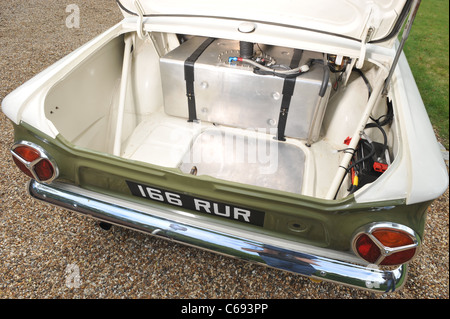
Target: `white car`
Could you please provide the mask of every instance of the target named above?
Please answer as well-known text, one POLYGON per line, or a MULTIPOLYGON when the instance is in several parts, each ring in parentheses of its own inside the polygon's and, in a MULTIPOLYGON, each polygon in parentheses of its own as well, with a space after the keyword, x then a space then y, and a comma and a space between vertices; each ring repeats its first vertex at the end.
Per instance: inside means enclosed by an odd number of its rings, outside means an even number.
POLYGON ((116 0, 125 17, 121 22, 40 73, 7 96, 2 103, 2 110, 13 123, 16 139, 11 151, 15 164, 32 179, 28 186, 30 194, 39 199, 101 220, 103 225, 116 224, 209 250, 307 276, 380 292, 392 291, 404 285, 408 264, 420 251, 428 205, 445 191, 448 185, 448 175, 429 119, 402 49, 420 2, 415 0, 318 0, 244 1, 116 0), (402 39, 397 38, 404 25, 402 39))

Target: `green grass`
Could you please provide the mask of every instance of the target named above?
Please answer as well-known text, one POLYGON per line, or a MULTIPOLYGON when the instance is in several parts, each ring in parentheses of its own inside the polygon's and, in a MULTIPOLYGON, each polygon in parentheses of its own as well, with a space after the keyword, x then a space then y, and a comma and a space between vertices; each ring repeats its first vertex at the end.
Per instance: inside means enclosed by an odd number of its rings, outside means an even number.
POLYGON ((418 86, 423 100, 433 126, 441 139, 441 142, 448 150, 449 146, 449 0, 422 0, 409 37, 405 45, 404 50, 418 86))

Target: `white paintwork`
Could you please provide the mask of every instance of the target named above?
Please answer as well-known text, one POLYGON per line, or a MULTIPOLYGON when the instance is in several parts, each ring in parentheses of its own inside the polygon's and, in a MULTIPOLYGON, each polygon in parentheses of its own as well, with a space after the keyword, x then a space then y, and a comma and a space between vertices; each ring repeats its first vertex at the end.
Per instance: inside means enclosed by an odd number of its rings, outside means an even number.
POLYGON ((122 134, 123 122, 127 89, 128 85, 128 80, 130 71, 131 59, 131 50, 134 40, 134 35, 125 35, 125 44, 123 62, 122 73, 120 85, 119 99, 118 112, 116 126, 114 142, 113 154, 117 156, 121 155, 122 134))
POLYGON ((123 27, 123 25, 119 23, 81 47, 55 63, 32 78, 10 93, 2 102, 2 110, 14 123, 18 124, 23 121, 32 126, 39 129, 45 134, 54 138, 59 133, 56 129, 45 116, 44 107, 44 100, 48 91, 53 85, 59 81, 74 68, 105 44, 122 32, 126 31, 123 27))
MULTIPOLYGON (((360 48, 357 42, 347 39, 339 38, 326 34, 309 31, 288 29, 278 26, 259 24, 257 29, 251 36, 237 31, 238 21, 222 20, 218 21, 209 18, 195 19, 183 17, 178 19, 171 17, 156 17, 151 19, 151 24, 145 23, 145 30, 152 32, 167 32, 172 33, 182 31, 190 34, 228 38, 235 38, 239 40, 248 40, 275 45, 281 45, 289 47, 297 47, 320 52, 327 52, 352 57, 358 57, 360 48)), ((46 94, 51 87, 59 81, 73 68, 81 63, 109 41, 123 33, 135 30, 137 18, 133 17, 124 20, 49 67, 10 93, 2 102, 2 110, 14 123, 18 124, 23 121, 34 127, 39 128, 42 132, 51 137, 56 137, 59 132, 45 116, 44 107, 44 101, 46 94)), ((376 46, 367 46, 367 57, 376 58, 385 62, 390 59, 391 51, 387 51, 376 46)), ((149 19, 144 19, 144 22, 149 22, 149 19)))
POLYGON ((162 107, 161 109, 142 121, 136 128, 129 140, 125 145, 122 157, 161 166, 175 168, 180 164, 182 158, 188 150, 193 138, 201 132, 208 125, 197 123, 188 123, 185 119, 170 117, 164 114, 162 107))
MULTIPOLYGON (((394 102, 396 120, 394 124, 396 135, 393 139, 395 160, 388 170, 375 182, 358 191, 355 195, 356 202, 374 202, 392 199, 406 199, 409 204, 434 199, 444 192, 448 184, 448 175, 422 101, 406 60, 402 56, 393 79, 390 95, 394 102)), ((264 18, 273 23, 280 19, 285 23, 298 18, 304 11, 288 17, 279 14, 269 17, 263 12, 252 11, 252 5, 244 3, 239 14, 248 14, 256 19, 254 32, 243 33, 238 30, 243 21, 230 19, 216 19, 209 17, 175 16, 159 16, 143 19, 144 31, 151 32, 152 36, 149 43, 167 43, 166 51, 176 47, 173 33, 180 32, 196 35, 235 39, 310 50, 358 58, 362 52, 360 42, 326 33, 317 33, 312 30, 289 28, 260 21, 264 18), (166 33, 169 39, 163 39, 166 33)), ((6 97, 2 103, 2 111, 15 123, 25 122, 54 139, 60 132, 46 116, 44 105, 48 91, 66 77, 75 68, 110 41, 123 33, 136 30, 138 17, 129 17, 31 79, 6 97)), ((137 126, 124 143, 124 157, 165 166, 175 167, 180 154, 184 152, 192 133, 184 129, 186 122, 177 126, 177 132, 184 136, 175 143, 171 141, 164 143, 164 138, 174 128, 175 122, 167 122, 156 125, 154 131, 139 130, 146 127, 144 120, 141 127, 137 126), (176 153, 172 161, 165 157, 164 150, 170 145, 176 153)), ((307 155, 303 189, 305 195, 323 198, 342 157, 336 150, 344 147, 341 141, 357 128, 344 128, 333 118, 328 122, 329 130, 324 139, 305 151, 307 155)), ((130 78, 138 90, 147 94, 127 97, 137 109, 125 114, 132 117, 150 115, 163 105, 162 94, 149 94, 158 92, 160 85, 159 80, 149 80, 147 76, 150 71, 159 72, 156 58, 164 53, 162 49, 149 45, 144 50, 142 45, 134 52, 130 78), (146 64, 143 60, 149 59, 152 63, 146 64)), ((384 68, 392 59, 395 50, 368 43, 365 56, 368 60, 384 68)), ((381 19, 379 12, 397 12, 400 6, 389 0, 376 2, 378 9, 371 11, 371 17, 378 17, 379 26, 385 26, 375 36, 387 33, 386 20, 381 19)), ((347 1, 332 2, 343 4, 335 15, 351 12, 347 5, 359 13, 363 7, 357 0, 347 1)), ((344 35, 359 37, 362 33, 358 28, 370 21, 365 11, 365 21, 356 19, 357 23, 345 29, 344 35)), ((352 113, 358 102, 349 98, 348 102, 336 103, 340 114, 352 113)), ((322 28, 333 26, 334 31, 340 29, 333 22, 332 10, 325 10, 328 15, 328 22, 322 21, 322 28)), ((212 2, 194 1, 198 4, 207 4, 201 11, 191 11, 191 14, 206 14, 212 7, 212 2)), ((165 5, 175 14, 180 10, 174 5, 179 1, 166 1, 165 5)), ((318 19, 303 20, 303 27, 312 28, 318 19)), ((363 111, 343 123, 358 122, 363 111)), ((294 6, 309 5, 313 2, 297 2, 294 6)), ((161 7, 152 7, 153 12, 160 12, 161 7)), ((231 14, 233 6, 229 6, 227 13, 231 14)), ((322 10, 313 10, 313 14, 319 14, 322 10)), ((110 123, 115 123, 113 113, 110 123)), ((288 141, 296 144, 300 141, 288 141)), ((182 13, 189 14, 189 10, 182 13)))
MULTIPOLYGON (((367 123, 377 101, 380 97, 380 93, 382 89, 387 73, 383 72, 383 68, 379 70, 374 83, 374 89, 372 94, 368 102, 362 115, 358 121, 358 124, 355 129, 351 137, 351 140, 348 146, 351 149, 356 149, 365 126, 367 123)), ((325 198, 328 199, 334 199, 342 181, 346 173, 346 168, 349 164, 354 153, 347 152, 342 159, 325 198)))
POLYGON ((368 202, 379 201, 383 199, 392 199, 405 198, 408 204, 417 203, 433 199, 441 195, 448 186, 448 176, 447 169, 440 153, 437 141, 416 84, 404 54, 401 55, 392 84, 391 95, 394 101, 395 113, 398 119, 399 131, 401 143, 397 157, 393 164, 376 182, 357 193, 355 197, 358 202, 368 202))
MULTIPOLYGON (((265 0, 229 1, 223 2, 218 6, 218 2, 205 0, 139 0, 145 14, 158 15, 181 15, 219 17, 258 21, 264 21, 277 24, 287 25, 340 35, 360 40, 368 27, 373 27, 375 31, 371 39, 381 39, 388 35, 392 27, 405 4, 406 0, 294 0, 269 1, 265 0)), ((120 2, 127 10, 122 10, 125 17, 131 16, 127 11, 138 13, 136 0, 120 0, 120 2)))

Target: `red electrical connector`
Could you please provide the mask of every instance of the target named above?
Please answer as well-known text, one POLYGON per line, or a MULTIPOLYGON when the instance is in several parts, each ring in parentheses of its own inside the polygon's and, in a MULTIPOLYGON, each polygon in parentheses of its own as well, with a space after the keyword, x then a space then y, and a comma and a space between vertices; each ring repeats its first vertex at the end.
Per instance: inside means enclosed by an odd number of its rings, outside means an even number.
POLYGON ((382 173, 386 171, 388 167, 388 164, 386 164, 378 162, 374 162, 373 167, 373 169, 377 172, 378 172, 382 173))

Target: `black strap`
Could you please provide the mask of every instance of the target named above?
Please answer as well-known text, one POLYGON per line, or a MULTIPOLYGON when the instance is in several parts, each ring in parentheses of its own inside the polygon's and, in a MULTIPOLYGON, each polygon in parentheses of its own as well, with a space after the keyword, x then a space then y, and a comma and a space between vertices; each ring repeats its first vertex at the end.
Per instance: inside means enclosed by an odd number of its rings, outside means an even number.
POLYGON ((184 64, 184 69, 186 85, 186 93, 188 100, 188 104, 189 118, 188 122, 192 122, 197 120, 196 114, 196 110, 194 88, 194 65, 196 61, 203 52, 216 38, 208 38, 187 58, 184 64))
MULTIPOLYGON (((292 96, 295 88, 296 77, 287 77, 284 81, 282 94, 283 96, 281 105, 279 118, 278 125, 277 139, 285 142, 285 133, 287 118, 288 113, 292 96)), ((291 60, 290 69, 297 68, 300 62, 302 55, 303 51, 298 49, 294 49, 294 52, 291 60)))

